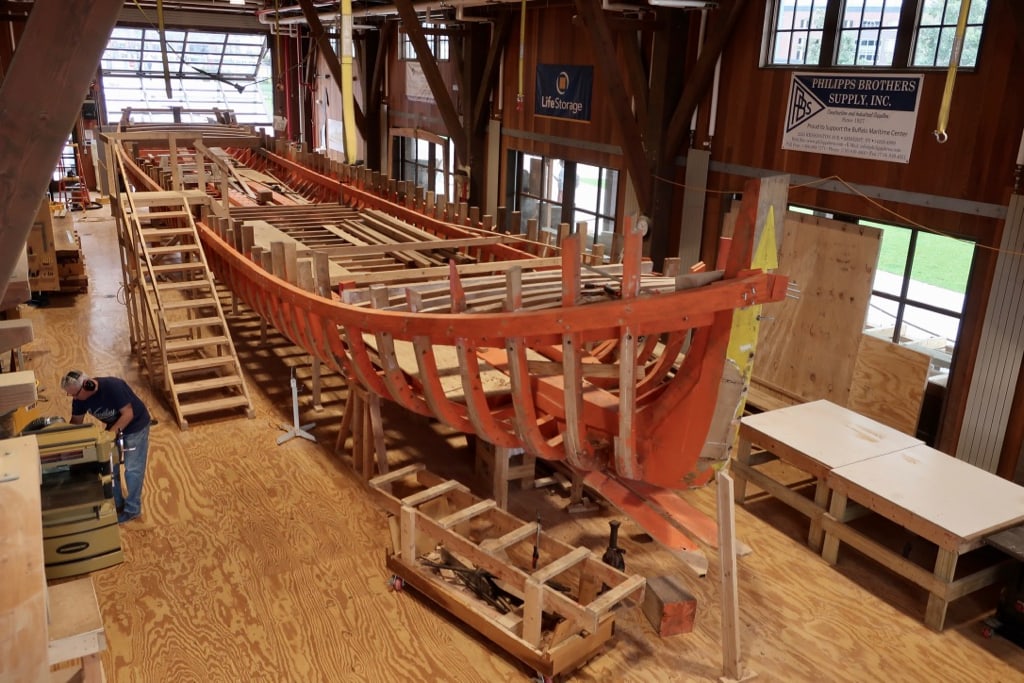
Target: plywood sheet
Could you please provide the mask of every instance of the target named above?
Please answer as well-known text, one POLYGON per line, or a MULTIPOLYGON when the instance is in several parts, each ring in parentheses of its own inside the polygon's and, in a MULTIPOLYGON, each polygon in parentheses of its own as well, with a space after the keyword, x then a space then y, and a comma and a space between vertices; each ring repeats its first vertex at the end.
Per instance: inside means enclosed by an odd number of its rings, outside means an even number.
POLYGON ((1004 479, 925 445, 920 445, 833 470, 831 477, 838 483, 860 488, 880 504, 869 507, 919 534, 941 544, 930 525, 961 540, 975 539, 993 531, 1004 529, 1024 521, 1024 487, 1004 479))
POLYGON ((915 435, 926 388, 931 359, 925 354, 866 334, 862 336, 853 375, 847 407, 907 434, 915 435))
POLYGON ((841 405, 847 404, 853 371, 866 316, 881 240, 881 231, 873 228, 787 213, 779 258, 779 272, 788 275, 800 290, 799 298, 786 300, 764 308, 767 318, 761 326, 753 378, 772 388, 807 400, 826 399, 841 405))

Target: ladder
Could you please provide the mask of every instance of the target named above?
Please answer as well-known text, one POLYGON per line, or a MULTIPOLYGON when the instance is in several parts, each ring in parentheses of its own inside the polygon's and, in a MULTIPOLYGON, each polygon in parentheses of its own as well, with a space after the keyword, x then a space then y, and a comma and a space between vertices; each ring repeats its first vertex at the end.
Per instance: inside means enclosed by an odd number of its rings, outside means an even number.
POLYGON ((204 415, 242 411, 251 419, 255 414, 214 281, 203 252, 192 213, 192 204, 206 201, 202 192, 153 191, 124 193, 121 208, 126 240, 122 240, 122 262, 125 266, 130 298, 129 310, 135 312, 132 333, 133 345, 140 362, 169 398, 181 430, 188 429, 188 419, 204 415))

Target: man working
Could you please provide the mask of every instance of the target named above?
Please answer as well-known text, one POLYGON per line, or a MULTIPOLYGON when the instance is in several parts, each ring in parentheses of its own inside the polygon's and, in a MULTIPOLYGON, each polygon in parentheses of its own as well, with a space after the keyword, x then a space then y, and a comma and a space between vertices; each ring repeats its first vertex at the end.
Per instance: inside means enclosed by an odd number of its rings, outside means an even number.
POLYGON ((113 475, 115 504, 118 511, 118 523, 124 523, 141 515, 141 497, 147 461, 149 431, 151 418, 147 408, 124 380, 114 377, 91 378, 80 370, 71 370, 62 378, 61 388, 73 398, 71 424, 81 424, 87 412, 105 424, 107 430, 123 438, 124 482, 127 496, 122 493, 119 463, 115 463, 113 475))

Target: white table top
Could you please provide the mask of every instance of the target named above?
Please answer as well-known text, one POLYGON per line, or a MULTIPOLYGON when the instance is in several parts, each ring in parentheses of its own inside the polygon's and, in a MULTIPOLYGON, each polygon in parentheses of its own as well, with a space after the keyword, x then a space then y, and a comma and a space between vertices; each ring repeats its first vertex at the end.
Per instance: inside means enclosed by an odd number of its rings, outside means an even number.
POLYGON ((927 527, 931 525, 940 532, 946 532, 961 540, 973 540, 1024 521, 1024 487, 925 445, 920 445, 835 469, 829 474, 829 481, 836 489, 845 491, 855 500, 931 540, 941 542, 927 527))
POLYGON ((782 444, 819 463, 828 470, 920 444, 920 440, 826 400, 820 400, 743 417, 741 423, 773 441, 782 444))

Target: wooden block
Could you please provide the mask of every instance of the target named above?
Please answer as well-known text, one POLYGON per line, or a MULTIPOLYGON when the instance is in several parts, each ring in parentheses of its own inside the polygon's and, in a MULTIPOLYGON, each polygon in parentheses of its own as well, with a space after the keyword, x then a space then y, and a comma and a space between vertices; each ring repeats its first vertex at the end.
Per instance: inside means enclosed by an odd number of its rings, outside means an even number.
POLYGON ((32 341, 34 337, 33 329, 31 321, 27 319, 17 319, 13 320, 4 320, 0 321, 0 353, 14 349, 32 341))
POLYGON ((37 400, 35 375, 33 371, 27 370, 0 374, 0 416, 23 406, 28 406, 37 400))
POLYGON ((695 598, 685 590, 680 581, 675 576, 658 576, 649 579, 641 610, 661 637, 691 632, 694 626, 697 603, 695 598))

